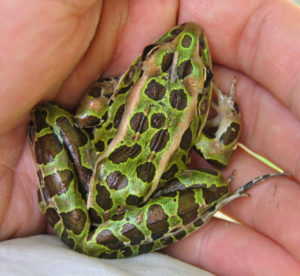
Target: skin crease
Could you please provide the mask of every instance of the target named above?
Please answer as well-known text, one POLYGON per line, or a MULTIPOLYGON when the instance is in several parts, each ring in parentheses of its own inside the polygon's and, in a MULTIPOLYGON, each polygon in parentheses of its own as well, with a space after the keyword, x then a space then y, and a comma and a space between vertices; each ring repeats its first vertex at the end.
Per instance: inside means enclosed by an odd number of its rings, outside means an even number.
MULTIPOLYGON (((85 88, 99 75, 110 76, 121 74, 141 51, 145 45, 149 44, 176 24, 191 21, 198 23, 206 32, 212 53, 214 78, 221 89, 228 91, 234 74, 239 76, 236 95, 243 119, 241 142, 260 154, 268 158, 292 174, 291 178, 273 178, 250 190, 250 197, 237 200, 224 208, 225 212, 239 221, 240 225, 214 219, 203 228, 185 239, 168 247, 164 252, 182 260, 220 275, 300 275, 300 269, 300 164, 300 37, 300 9, 287 0, 230 0, 198 1, 152 0, 109 0, 105 1, 89 0, 49 1, 23 0, 0 1, 0 154, 0 236, 2 240, 46 232, 47 224, 38 207, 36 193, 37 179, 26 136, 30 111, 37 103, 51 99, 57 100, 67 108, 76 106, 85 88)), ((231 186, 233 190, 259 175, 272 171, 242 151, 238 149, 226 173, 237 171, 231 186)), ((199 167, 200 161, 193 155, 193 167, 199 167)))

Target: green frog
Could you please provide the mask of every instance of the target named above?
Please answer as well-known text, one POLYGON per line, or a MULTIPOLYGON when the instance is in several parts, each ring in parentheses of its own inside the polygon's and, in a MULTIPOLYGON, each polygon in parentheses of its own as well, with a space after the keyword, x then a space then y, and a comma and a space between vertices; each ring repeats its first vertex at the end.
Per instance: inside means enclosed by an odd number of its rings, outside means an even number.
POLYGON ((38 106, 32 111, 32 122, 29 133, 35 156, 39 181, 38 194, 40 208, 59 237, 70 247, 80 252, 93 256, 104 258, 121 258, 158 250, 186 236, 203 225, 223 206, 235 199, 245 195, 245 191, 259 181, 273 175, 271 174, 260 177, 243 186, 234 193, 230 193, 229 186, 231 178, 224 177, 218 170, 205 168, 193 169, 188 168, 191 153, 193 149, 216 168, 224 168, 229 162, 238 142, 240 131, 240 117, 234 94, 235 85, 234 81, 229 95, 223 94, 213 82, 211 56, 206 38, 201 28, 193 23, 185 23, 173 28, 154 43, 145 47, 142 53, 121 77, 98 80, 88 89, 75 114, 71 114, 54 103, 45 103, 38 106))

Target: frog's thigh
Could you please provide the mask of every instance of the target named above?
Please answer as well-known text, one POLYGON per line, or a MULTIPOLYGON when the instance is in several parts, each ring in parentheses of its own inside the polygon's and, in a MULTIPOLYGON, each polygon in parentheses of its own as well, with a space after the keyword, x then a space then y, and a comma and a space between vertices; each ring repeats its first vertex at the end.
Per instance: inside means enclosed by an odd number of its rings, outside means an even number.
MULTIPOLYGON (((84 179, 89 178, 89 169, 83 167, 79 159, 80 150, 87 143, 86 134, 81 130, 74 127, 71 115, 61 109, 57 105, 51 104, 43 104, 34 110, 36 136, 35 148, 37 159, 37 163, 39 180, 39 203, 42 211, 47 217, 49 222, 55 231, 67 245, 75 249, 79 246, 83 236, 87 233, 90 226, 90 222, 83 198, 82 192, 87 189, 88 183, 84 183, 84 179), (66 145, 74 144, 74 147, 68 149, 66 145), (82 183, 78 177, 81 174, 82 183)), ((81 154, 87 153, 91 151, 82 150, 81 154)))
POLYGON ((240 117, 238 108, 235 99, 235 89, 236 79, 234 79, 231 86, 230 95, 225 95, 213 82, 213 90, 217 97, 217 103, 213 101, 211 108, 215 110, 216 115, 208 119, 203 129, 195 146, 196 151, 202 155, 208 162, 219 168, 224 168, 229 163, 233 153, 237 146, 240 130, 240 117))
POLYGON ((218 171, 208 170, 186 170, 172 179, 153 197, 146 203, 140 207, 127 210, 123 215, 110 219, 96 228, 88 237, 84 244, 83 250, 88 254, 100 257, 111 258, 120 258, 154 251, 164 247, 171 243, 179 240, 205 224, 208 220, 217 210, 215 207, 222 198, 226 198, 229 192, 228 187, 228 181, 218 171))

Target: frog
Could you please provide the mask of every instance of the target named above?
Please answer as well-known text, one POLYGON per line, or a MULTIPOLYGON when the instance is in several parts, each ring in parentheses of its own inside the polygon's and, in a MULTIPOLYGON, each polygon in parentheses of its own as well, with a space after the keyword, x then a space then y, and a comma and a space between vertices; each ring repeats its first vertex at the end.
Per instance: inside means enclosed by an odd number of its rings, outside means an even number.
POLYGON ((38 199, 40 208, 53 229, 63 242, 76 251, 99 258, 123 258, 159 250, 185 237, 206 224, 215 213, 227 204, 236 199, 248 195, 244 192, 260 181, 276 175, 268 174, 257 178, 231 193, 229 187, 232 177, 226 177, 219 171, 228 165, 237 146, 241 130, 241 122, 240 113, 235 98, 236 78, 232 83, 229 95, 225 94, 218 88, 213 79, 211 56, 207 39, 201 27, 194 23, 183 23, 173 28, 155 42, 146 46, 140 55, 120 77, 99 79, 88 88, 75 112, 69 112, 53 102, 42 103, 33 109, 31 123, 29 129, 29 138, 33 151, 38 179, 38 199), (194 169, 189 167, 192 151, 212 165, 194 169))

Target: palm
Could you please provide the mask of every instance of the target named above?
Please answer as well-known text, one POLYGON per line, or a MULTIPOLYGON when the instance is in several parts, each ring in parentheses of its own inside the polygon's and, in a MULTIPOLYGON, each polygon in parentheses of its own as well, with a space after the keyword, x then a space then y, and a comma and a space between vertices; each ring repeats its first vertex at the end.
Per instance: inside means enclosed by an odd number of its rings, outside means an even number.
MULTIPOLYGON (((1 113, 0 163, 1 203, 0 215, 1 229, 0 234, 2 239, 44 232, 46 224, 39 211, 36 199, 36 178, 29 148, 26 141, 26 130, 29 119, 29 112, 35 104, 41 101, 55 98, 67 107, 72 107, 77 103, 83 90, 101 72, 110 75, 121 74, 145 44, 149 43, 177 23, 176 16, 179 1, 166 1, 163 5, 159 0, 154 14, 154 1, 101 1, 72 1, 78 5, 69 6, 58 1, 22 1, 27 8, 14 24, 13 28, 7 24, 9 17, 17 15, 20 2, 13 0, 9 6, 17 8, 7 8, 5 2, 0 3, 0 9, 5 14, 0 32, 1 41, 5 41, 0 62, 2 86, 0 107, 1 113), (127 12, 129 16, 127 21, 123 18, 127 12)), ((251 7, 243 8, 250 1, 239 1, 239 5, 234 5, 235 1, 226 1, 232 13, 226 14, 208 2, 182 1, 178 15, 179 23, 189 20, 199 23, 206 31, 211 47, 214 61, 220 65, 214 68, 215 78, 219 86, 227 90, 234 75, 241 71, 237 91, 237 98, 243 117, 242 142, 272 160, 284 169, 289 171, 299 180, 300 154, 295 150, 300 141, 299 124, 299 95, 296 82, 299 65, 299 41, 288 44, 288 34, 298 33, 296 21, 297 15, 299 27, 299 11, 291 9, 291 5, 279 0, 275 3, 263 6, 264 0, 252 2, 251 7), (286 39, 271 33, 276 29, 271 23, 284 18, 280 13, 281 4, 290 12, 291 19, 281 20, 282 35, 287 35, 286 39), (283 47, 288 54, 281 55, 283 47), (264 46, 272 44, 268 50, 264 46)), ((231 249, 239 256, 242 250, 246 260, 262 248, 265 253, 261 261, 255 264, 258 271, 272 254, 284 260, 281 269, 299 269, 299 265, 292 257, 300 259, 299 243, 300 235, 294 235, 294 229, 299 229, 299 189, 295 181, 278 179, 272 181, 273 185, 261 185, 251 192, 254 197, 237 201, 226 208, 227 212, 254 230, 244 226, 231 224, 225 229, 223 222, 215 219, 202 230, 168 249, 169 254, 219 273, 224 273, 230 263, 231 249), (250 240, 245 250, 239 243, 250 240), (292 223, 288 225, 284 224, 288 214, 292 223), (213 264, 219 262, 219 269, 213 264)), ((233 189, 250 179, 269 170, 243 153, 238 151, 230 167, 238 170, 233 189)), ((240 261, 240 269, 255 265, 240 261)))

